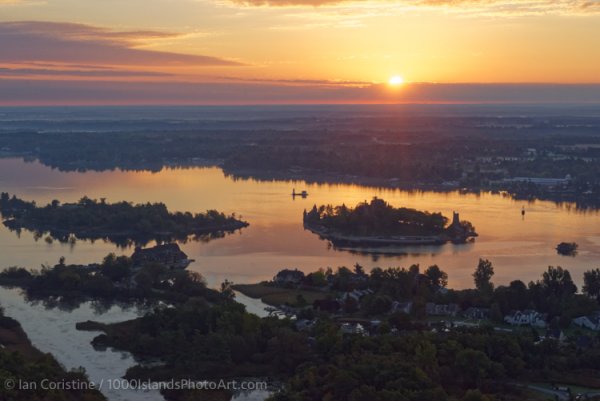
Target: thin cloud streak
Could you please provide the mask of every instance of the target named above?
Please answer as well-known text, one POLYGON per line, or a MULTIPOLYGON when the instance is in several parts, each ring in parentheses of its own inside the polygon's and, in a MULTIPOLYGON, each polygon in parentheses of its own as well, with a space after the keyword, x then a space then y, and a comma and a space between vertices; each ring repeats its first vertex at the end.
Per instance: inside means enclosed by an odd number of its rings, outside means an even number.
POLYGON ((123 70, 105 69, 104 68, 98 69, 73 70, 67 69, 53 69, 31 68, 10 68, 0 67, 0 76, 53 76, 76 77, 92 77, 96 78, 103 77, 109 78, 124 77, 164 77, 173 76, 171 74, 160 72, 136 71, 123 70))
POLYGON ((221 76, 223 77, 214 77, 217 79, 241 83, 255 83, 278 84, 301 85, 326 86, 345 86, 364 87, 373 85, 373 82, 363 81, 332 80, 308 79, 279 79, 257 78, 245 78, 221 76))
POLYGON ((229 4, 246 7, 311 7, 316 8, 321 7, 326 8, 349 7, 357 6, 362 8, 369 4, 376 8, 380 6, 390 7, 394 5, 418 8, 440 8, 451 12, 455 11, 488 15, 542 15, 546 14, 567 15, 586 15, 600 12, 600 1, 596 0, 370 0, 366 1, 350 0, 228 0, 229 4))

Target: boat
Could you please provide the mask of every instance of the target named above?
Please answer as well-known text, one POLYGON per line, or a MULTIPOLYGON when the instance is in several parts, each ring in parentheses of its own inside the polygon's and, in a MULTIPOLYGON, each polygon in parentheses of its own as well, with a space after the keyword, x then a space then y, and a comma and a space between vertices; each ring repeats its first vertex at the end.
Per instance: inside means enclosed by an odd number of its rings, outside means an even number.
POLYGON ((308 194, 309 193, 305 190, 300 191, 302 192, 296 192, 294 187, 292 194, 292 198, 299 196, 303 198, 307 198, 308 194))

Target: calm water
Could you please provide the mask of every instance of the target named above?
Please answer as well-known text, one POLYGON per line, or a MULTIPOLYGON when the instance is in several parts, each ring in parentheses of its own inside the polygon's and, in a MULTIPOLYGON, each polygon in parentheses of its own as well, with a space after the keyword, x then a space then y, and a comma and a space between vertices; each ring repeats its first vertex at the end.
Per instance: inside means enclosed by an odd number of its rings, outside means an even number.
MULTIPOLYGON (((514 279, 535 280, 548 265, 560 265, 570 269, 578 284, 584 270, 600 266, 600 215, 596 212, 584 212, 549 202, 521 202, 497 195, 464 195, 457 193, 412 192, 351 185, 311 185, 301 182, 262 182, 251 180, 233 180, 216 168, 165 169, 158 173, 109 171, 105 172, 65 173, 50 169, 36 162, 26 163, 19 159, 0 159, 0 190, 40 203, 58 199, 64 202, 75 201, 86 195, 93 198, 106 197, 109 201, 164 202, 172 210, 199 212, 214 208, 229 213, 234 212, 250 223, 250 227, 224 238, 205 243, 189 242, 180 246, 195 261, 189 268, 203 274, 210 285, 217 286, 226 278, 237 283, 248 283, 269 279, 282 268, 298 268, 308 272, 321 267, 351 266, 357 262, 367 267, 407 266, 418 262, 422 267, 436 263, 449 273, 451 287, 463 288, 472 286, 471 275, 479 258, 489 258, 495 266, 495 283, 506 283, 514 279), (407 247, 404 254, 377 257, 335 250, 302 227, 302 212, 313 205, 326 203, 354 205, 375 196, 381 197, 394 205, 441 212, 448 216, 455 210, 474 224, 480 235, 474 244, 418 247, 407 247), (558 256, 553 248, 561 241, 577 241, 581 247, 576 258, 558 256), (309 199, 291 198, 292 188, 309 191, 309 199), (523 206, 527 209, 525 219, 520 212, 523 206)), ((96 333, 75 331, 75 323, 89 319, 110 322, 134 318, 139 311, 115 307, 100 315, 87 303, 74 311, 47 310, 41 305, 29 305, 16 290, 0 289, 0 302, 8 315, 20 320, 35 346, 46 352, 51 352, 68 368, 85 367, 93 381, 121 376, 134 362, 130 354, 112 351, 96 352, 89 343, 96 333)), ((32 233, 24 232, 19 236, 0 225, 0 267, 16 265, 36 268, 43 264, 55 264, 62 255, 71 263, 97 262, 109 252, 130 254, 132 249, 120 249, 111 243, 78 241, 74 246, 58 243, 48 244, 43 240, 35 241, 32 233)), ((105 392, 110 400, 162 400, 158 393, 105 392)), ((252 313, 264 314, 262 303, 239 294, 239 298, 252 313)), ((268 394, 256 392, 237 396, 234 400, 263 400, 268 394)))
MULTIPOLYGON (((111 350, 101 351, 94 350, 90 343, 101 332, 88 332, 75 330, 75 323, 91 319, 106 323, 132 319, 138 317, 140 311, 136 308, 126 308, 114 306, 108 310, 98 311, 88 302, 71 311, 65 311, 57 309, 47 309, 40 303, 32 304, 25 301, 19 290, 0 288, 0 303, 5 309, 5 314, 18 320, 34 345, 43 352, 50 352, 67 369, 76 369, 80 367, 85 367, 89 380, 99 386, 102 380, 121 378, 128 367, 132 366, 136 363, 130 353, 111 350)), ((159 401, 165 399, 156 391, 138 392, 131 390, 116 390, 103 386, 100 391, 112 401, 159 401)))
MULTIPOLYGON (((36 162, 26 163, 18 159, 0 159, 0 190, 42 203, 57 199, 64 202, 77 200, 85 195, 94 198, 106 197, 109 201, 164 202, 172 210, 199 212, 214 208, 229 213, 234 212, 249 222, 250 226, 242 231, 208 243, 190 242, 182 245, 183 250, 196 261, 189 268, 203 274, 211 285, 216 286, 226 278, 237 283, 246 283, 269 279, 282 268, 298 268, 308 272, 321 267, 351 266, 357 262, 367 267, 407 266, 418 262, 422 267, 436 263, 449 273, 449 285, 456 288, 465 288, 473 285, 471 275, 480 257, 493 261, 496 273, 494 280, 498 285, 516 279, 527 281, 537 279, 548 265, 560 265, 570 270, 578 283, 585 269, 600 267, 600 214, 596 212, 582 212, 568 206, 539 201, 530 203, 490 194, 481 195, 452 193, 414 192, 348 185, 319 185, 300 182, 237 180, 227 177, 217 168, 165 169, 158 173, 109 171, 105 172, 66 173, 51 169, 36 162), (335 250, 302 227, 302 212, 313 205, 326 203, 354 205, 375 196, 381 197, 396 206, 406 206, 431 211, 440 211, 450 217, 454 209, 474 224, 480 235, 473 244, 417 247, 406 247, 405 254, 377 257, 335 250), (560 241, 576 241, 581 248, 576 258, 557 255, 553 247, 560 241), (309 191, 308 199, 291 199, 292 188, 309 191), (520 214, 522 205, 526 210, 525 219, 520 214)), ((58 243, 48 244, 44 240, 35 241, 31 233, 23 232, 20 237, 0 226, 0 266, 18 265, 34 268, 44 263, 56 263, 62 255, 71 263, 97 262, 109 252, 131 254, 131 249, 119 249, 111 243, 80 241, 73 246, 58 243)))

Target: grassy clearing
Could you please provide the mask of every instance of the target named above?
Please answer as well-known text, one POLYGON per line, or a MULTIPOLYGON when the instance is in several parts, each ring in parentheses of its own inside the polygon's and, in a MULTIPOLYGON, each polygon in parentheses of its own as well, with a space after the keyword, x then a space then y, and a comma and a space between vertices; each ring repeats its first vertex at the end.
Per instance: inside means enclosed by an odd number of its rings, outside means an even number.
POLYGON ((316 291, 292 289, 288 289, 284 288, 267 285, 263 282, 258 284, 245 284, 235 285, 233 288, 247 296, 257 299, 257 298, 268 305, 277 306, 284 304, 288 304, 294 306, 298 306, 298 297, 300 294, 305 301, 307 305, 311 305, 314 301, 327 298, 327 293, 316 291))

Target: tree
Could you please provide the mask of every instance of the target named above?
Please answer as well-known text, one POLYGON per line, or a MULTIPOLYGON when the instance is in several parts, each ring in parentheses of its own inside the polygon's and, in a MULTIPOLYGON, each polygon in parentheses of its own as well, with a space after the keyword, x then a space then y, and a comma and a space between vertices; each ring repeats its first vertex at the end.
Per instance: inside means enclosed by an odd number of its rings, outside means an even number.
POLYGON ((221 284, 220 292, 225 298, 231 300, 235 299, 235 293, 232 287, 233 283, 227 279, 225 279, 221 284))
POLYGON ((131 274, 132 264, 131 259, 125 256, 121 256, 117 257, 114 253, 109 253, 104 259, 101 266, 101 270, 102 274, 114 282, 119 281, 127 277, 131 274))
POLYGON ((492 367, 492 363, 484 352, 477 350, 468 348, 458 352, 456 356, 455 366, 462 376, 465 381, 465 384, 471 385, 475 385, 479 387, 483 379, 487 378, 492 367))
POLYGON ((462 401, 487 401, 490 399, 479 391, 481 390, 474 389, 467 391, 462 399, 462 401))
POLYGON ((447 273, 443 271, 436 265, 432 265, 426 269, 424 274, 428 277, 431 282, 432 287, 435 289, 443 288, 447 286, 448 282, 448 277, 447 273))
POLYGON ((569 271, 559 266, 555 267, 549 266, 546 272, 543 273, 541 282, 542 288, 547 291, 547 295, 561 298, 577 293, 577 288, 573 282, 569 271))
POLYGON ((583 292, 587 295, 594 298, 598 298, 600 294, 600 269, 597 268, 584 272, 584 279, 583 292))
POLYGON ((357 263, 354 266, 354 273, 357 275, 364 276, 365 274, 364 267, 361 265, 357 263))
POLYGON ((299 292, 296 296, 296 306, 301 307, 305 307, 307 304, 307 302, 304 296, 300 293, 299 292))
POLYGON ((493 264, 488 259, 479 259, 478 265, 473 275, 475 285, 478 290, 482 292, 493 292, 493 284, 491 283, 491 279, 494 274, 493 264))

